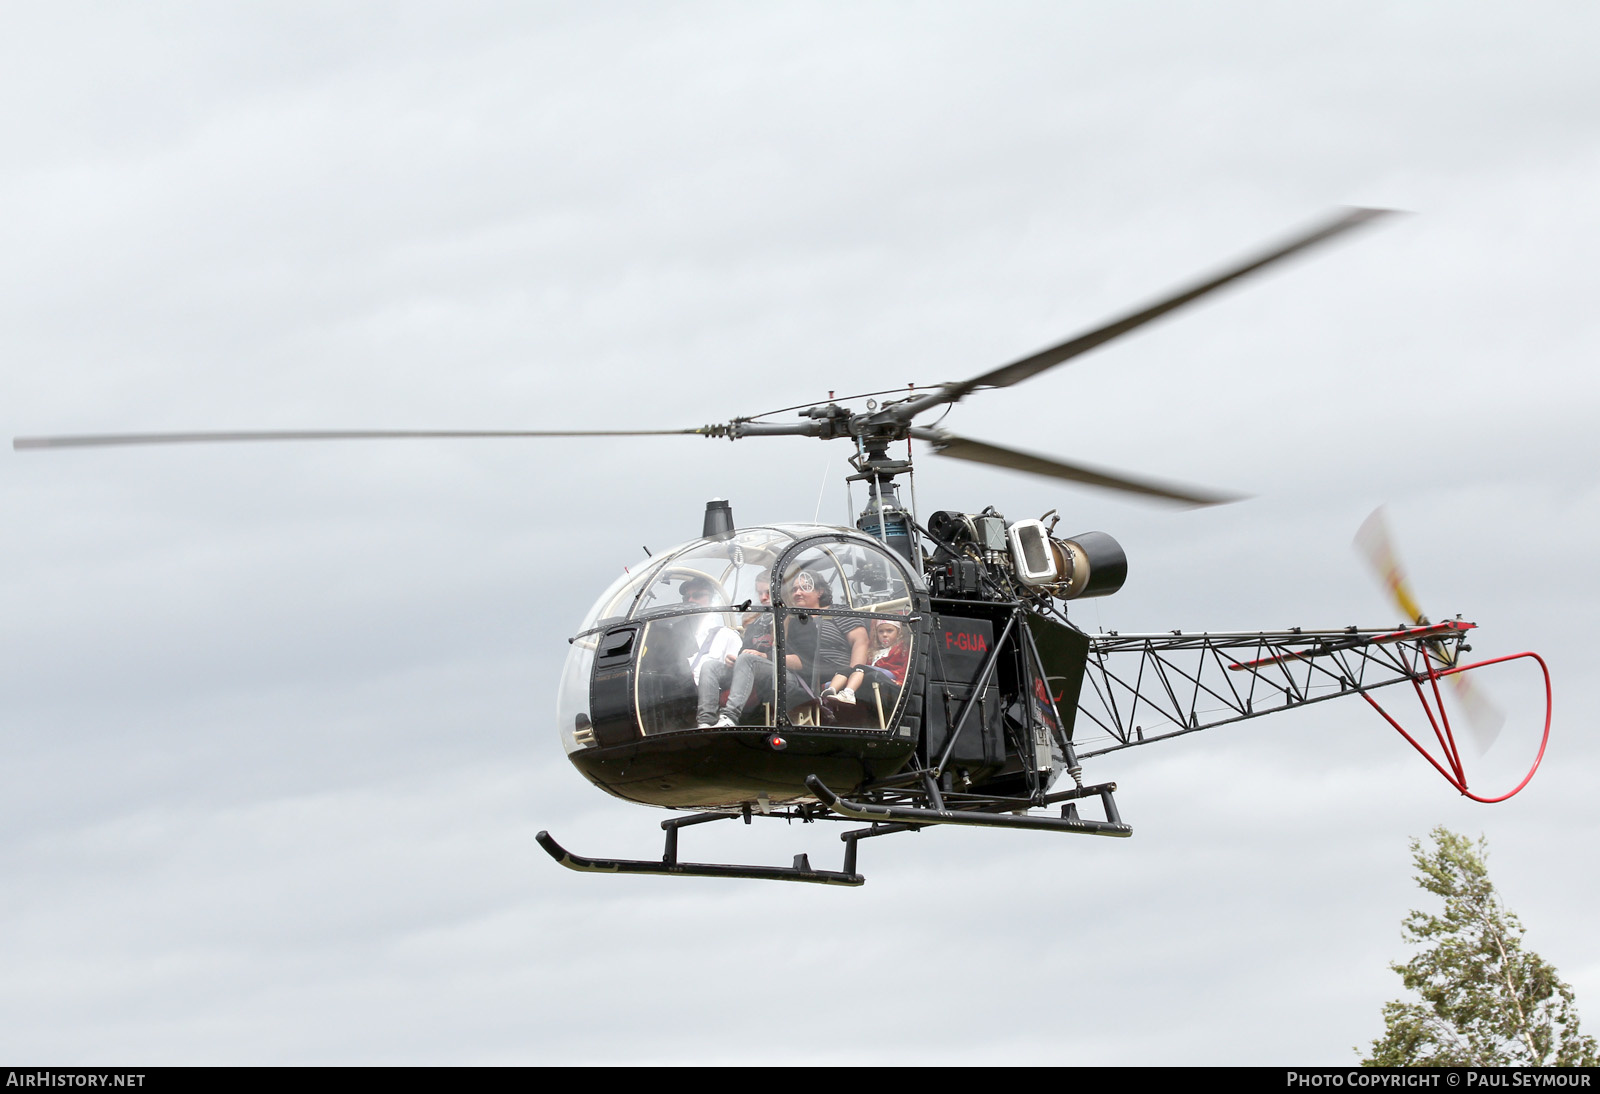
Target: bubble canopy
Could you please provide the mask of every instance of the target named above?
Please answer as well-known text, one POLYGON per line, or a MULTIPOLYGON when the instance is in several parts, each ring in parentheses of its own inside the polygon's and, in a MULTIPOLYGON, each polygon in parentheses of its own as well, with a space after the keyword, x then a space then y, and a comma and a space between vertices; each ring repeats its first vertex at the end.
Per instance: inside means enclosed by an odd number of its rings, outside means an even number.
POLYGON ((711 734, 713 730, 797 728, 893 737, 908 701, 907 669, 914 661, 927 596, 921 576, 881 542, 853 529, 813 524, 750 527, 681 545, 630 569, 598 598, 573 637, 558 696, 558 725, 567 753, 587 772, 579 754, 671 735, 711 734))
POLYGON ((579 636, 619 621, 646 618, 664 609, 684 607, 682 592, 684 582, 697 578, 711 581, 713 605, 736 605, 745 600, 760 601, 755 587, 758 576, 770 573, 787 550, 804 541, 815 540, 816 560, 824 564, 837 609, 881 610, 888 600, 905 600, 911 587, 921 588, 921 580, 878 541, 852 529, 817 524, 785 524, 742 529, 724 537, 695 540, 655 556, 622 575, 599 598, 579 626, 579 636))

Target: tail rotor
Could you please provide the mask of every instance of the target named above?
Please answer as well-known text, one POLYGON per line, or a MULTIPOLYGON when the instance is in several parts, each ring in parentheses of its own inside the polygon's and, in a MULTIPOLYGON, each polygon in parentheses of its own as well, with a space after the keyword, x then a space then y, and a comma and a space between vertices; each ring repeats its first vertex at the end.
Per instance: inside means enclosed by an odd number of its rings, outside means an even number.
MULTIPOLYGON (((1399 559, 1388 525, 1384 507, 1380 506, 1371 513, 1357 531, 1353 544, 1370 565, 1379 583, 1409 622, 1425 627, 1430 621, 1422 611, 1399 559)), ((1447 677, 1466 720, 1473 740, 1480 754, 1487 752, 1497 740, 1505 721, 1504 714, 1471 679, 1468 673, 1460 672, 1447 677)), ((1454 655, 1441 644, 1429 644, 1435 661, 1446 667, 1454 664, 1454 655)))

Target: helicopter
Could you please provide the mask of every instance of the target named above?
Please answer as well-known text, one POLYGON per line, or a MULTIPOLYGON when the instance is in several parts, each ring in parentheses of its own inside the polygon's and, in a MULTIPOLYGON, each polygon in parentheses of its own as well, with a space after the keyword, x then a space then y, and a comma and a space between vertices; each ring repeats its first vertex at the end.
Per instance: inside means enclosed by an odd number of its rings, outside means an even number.
POLYGON ((630 567, 599 597, 572 635, 556 698, 557 729, 569 761, 593 785, 627 802, 671 809, 660 861, 574 855, 545 830, 535 838, 556 862, 575 871, 762 879, 859 887, 860 840, 949 824, 1127 838, 1113 782, 1085 782, 1082 763, 1100 755, 1336 698, 1359 694, 1463 795, 1485 802, 1504 800, 1527 785, 1542 759, 1550 728, 1549 668, 1531 651, 1468 664, 1471 621, 1430 621, 1415 602, 1380 511, 1365 524, 1356 541, 1407 621, 1397 627, 1143 634, 1087 633, 1068 619, 1064 604, 1116 594, 1128 578, 1128 558, 1118 541, 1100 530, 1058 535, 1058 513, 1010 521, 992 507, 918 512, 911 441, 926 443, 933 454, 1182 506, 1223 505, 1237 495, 1126 474, 956 435, 917 420, 983 392, 1018 385, 1276 263, 1391 214, 1387 209, 1350 208, 1155 301, 1056 345, 964 381, 833 398, 715 424, 668 430, 439 431, 349 430, 104 434, 14 438, 16 450, 151 444, 428 438, 697 436, 731 440, 790 435, 843 442, 853 449, 845 489, 864 502, 853 527, 798 522, 739 527, 725 498, 707 502, 700 537, 630 567), (1471 789, 1440 685, 1454 688, 1471 730, 1486 748, 1504 719, 1465 675, 1474 669, 1531 658, 1544 674, 1546 711, 1538 758, 1515 790, 1490 798, 1471 789), (683 861, 677 848, 681 828, 756 817, 847 824, 841 869, 816 868, 803 853, 787 867, 683 861), (1379 704, 1372 693, 1405 683, 1422 703, 1434 740, 1425 746, 1379 704))

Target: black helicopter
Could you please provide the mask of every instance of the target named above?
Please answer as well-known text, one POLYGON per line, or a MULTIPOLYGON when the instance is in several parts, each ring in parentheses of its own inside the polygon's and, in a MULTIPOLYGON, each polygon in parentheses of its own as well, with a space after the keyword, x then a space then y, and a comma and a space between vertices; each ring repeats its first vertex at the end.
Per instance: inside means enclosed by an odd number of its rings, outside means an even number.
MULTIPOLYGON (((958 436, 915 421, 980 391, 1013 386, 1268 266, 1387 214, 1387 210, 1346 209, 1310 230, 1094 330, 964 382, 834 399, 691 429, 640 431, 301 431, 87 435, 14 439, 15 449, 238 441, 420 438, 698 435, 715 438, 806 436, 853 445, 848 488, 863 490, 864 504, 854 529, 810 523, 738 528, 726 500, 708 503, 701 537, 631 568, 601 595, 573 636, 557 699, 558 725, 569 759, 591 782, 623 800, 690 812, 661 822, 667 841, 660 861, 597 859, 571 854, 544 831, 537 840, 562 865, 581 871, 754 878, 860 886, 856 849, 861 839, 947 824, 1127 837, 1111 783, 1085 784, 1080 762, 1102 753, 1349 694, 1409 682, 1419 695, 1478 666, 1461 663, 1471 623, 1423 618, 1397 577, 1388 579, 1410 621, 1400 628, 1152 635, 1087 634, 1067 621, 1061 602, 1115 594, 1127 578, 1127 558, 1113 537, 1097 531, 1058 537, 1053 517, 1009 521, 995 510, 932 512, 925 521, 902 499, 898 480, 914 469, 890 449, 911 440, 927 442, 935 454, 1195 507, 1235 500, 1229 495, 1109 472, 958 436), (678 856, 679 829, 707 822, 758 817, 865 823, 845 832, 842 870, 815 869, 803 854, 787 867, 684 862, 678 856), (1082 817, 1078 805, 1097 802, 1101 818, 1082 817), (800 420, 764 420, 794 410, 800 420)), ((1472 795, 1441 703, 1443 763, 1410 739, 1461 792, 1472 795)))

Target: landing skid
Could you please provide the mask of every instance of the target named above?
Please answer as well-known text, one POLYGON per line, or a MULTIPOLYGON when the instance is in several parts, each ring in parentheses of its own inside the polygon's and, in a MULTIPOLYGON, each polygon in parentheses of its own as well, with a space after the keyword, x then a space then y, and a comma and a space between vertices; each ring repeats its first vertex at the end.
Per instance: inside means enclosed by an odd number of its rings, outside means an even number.
MULTIPOLYGON (((675 829, 668 829, 668 852, 661 861, 593 859, 575 855, 567 851, 544 830, 535 836, 541 846, 560 864, 575 871, 774 880, 850 886, 861 886, 866 879, 858 873, 812 869, 807 854, 796 855, 792 867, 679 862, 675 855, 675 829)), ((688 818, 689 822, 705 819, 725 819, 721 813, 688 818)))
MULTIPOLYGON (((664 853, 659 861, 602 859, 579 856, 567 851, 545 830, 535 836, 540 844, 560 866, 583 872, 755 879, 860 887, 866 880, 857 870, 857 844, 863 839, 940 825, 995 827, 1121 837, 1132 836, 1132 827, 1122 822, 1113 800, 1114 782, 1046 796, 1040 804, 1064 803, 1059 817, 1029 815, 1018 811, 994 811, 999 802, 990 802, 990 808, 946 808, 943 799, 933 801, 934 809, 900 803, 860 802, 838 796, 814 775, 806 783, 821 805, 798 807, 771 815, 790 820, 870 821, 870 826, 840 833, 845 846, 843 868, 839 872, 813 868, 806 853, 794 856, 792 867, 683 862, 678 859, 678 832, 681 828, 721 820, 738 819, 742 814, 702 813, 661 822, 665 835, 664 853), (1075 799, 1099 797, 1107 815, 1106 821, 1080 819, 1075 799)), ((748 807, 742 815, 747 824, 753 819, 748 807)))

